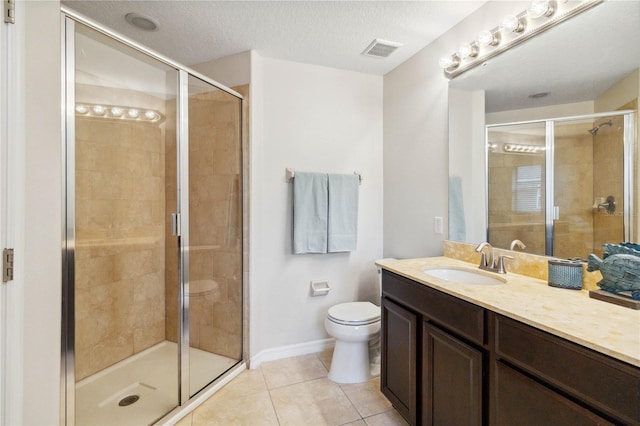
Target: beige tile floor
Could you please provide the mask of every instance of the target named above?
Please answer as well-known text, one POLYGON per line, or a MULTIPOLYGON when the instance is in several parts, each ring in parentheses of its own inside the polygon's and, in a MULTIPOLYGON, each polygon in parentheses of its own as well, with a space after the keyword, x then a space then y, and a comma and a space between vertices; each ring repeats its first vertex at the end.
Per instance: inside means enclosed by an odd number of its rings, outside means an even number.
POLYGON ((390 426, 407 424, 379 391, 380 384, 379 377, 360 384, 337 384, 327 378, 328 370, 331 360, 331 351, 295 357, 263 363, 258 369, 245 371, 178 423, 178 426, 222 425, 294 425, 298 426, 327 425, 371 426, 386 425, 390 426))

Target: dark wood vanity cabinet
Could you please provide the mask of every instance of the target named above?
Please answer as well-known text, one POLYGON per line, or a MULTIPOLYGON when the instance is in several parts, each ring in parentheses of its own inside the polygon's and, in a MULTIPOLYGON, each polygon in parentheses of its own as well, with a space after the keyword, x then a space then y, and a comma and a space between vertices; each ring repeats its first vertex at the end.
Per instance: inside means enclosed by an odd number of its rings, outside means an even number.
POLYGON ((551 334, 506 317, 495 314, 495 368, 492 380, 492 404, 493 424, 505 425, 516 424, 538 424, 555 425, 578 424, 611 424, 640 425, 640 369, 551 334), (527 399, 515 397, 518 393, 527 399))
POLYGON ((484 387, 483 364, 487 355, 482 347, 484 338, 484 309, 387 271, 383 271, 382 324, 382 353, 381 390, 402 416, 412 425, 481 425, 483 413, 483 391, 484 387))
POLYGON ((422 394, 421 417, 423 425, 482 425, 483 352, 463 342, 425 320, 422 329, 422 383, 421 390, 422 394))
POLYGON ((546 332, 493 312, 385 270, 382 285, 382 353, 381 388, 383 393, 410 424, 431 425, 562 425, 640 425, 640 368, 628 364, 546 332))
POLYGON ((384 394, 403 417, 412 424, 416 424, 416 379, 418 350, 417 346, 418 336, 418 318, 416 314, 385 298, 382 302, 382 349, 382 357, 385 361, 385 368, 381 368, 381 382, 384 394))

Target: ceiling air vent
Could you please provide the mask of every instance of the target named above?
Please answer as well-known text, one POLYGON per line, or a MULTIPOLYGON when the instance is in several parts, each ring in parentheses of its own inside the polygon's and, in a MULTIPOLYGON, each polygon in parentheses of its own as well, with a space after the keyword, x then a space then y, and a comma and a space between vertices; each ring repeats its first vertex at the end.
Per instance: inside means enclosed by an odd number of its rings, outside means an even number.
POLYGON ((380 39, 376 39, 361 53, 364 55, 381 58, 386 58, 398 48, 403 44, 380 39))

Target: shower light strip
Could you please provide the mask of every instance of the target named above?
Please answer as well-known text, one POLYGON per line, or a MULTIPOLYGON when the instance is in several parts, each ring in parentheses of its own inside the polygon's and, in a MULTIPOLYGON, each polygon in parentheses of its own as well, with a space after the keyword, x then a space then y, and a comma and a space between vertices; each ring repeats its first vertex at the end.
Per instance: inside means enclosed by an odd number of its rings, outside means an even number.
POLYGON ((507 50, 541 33, 566 20, 603 2, 603 0, 579 0, 575 1, 559 0, 545 0, 541 1, 533 1, 528 9, 518 14, 505 17, 500 25, 488 31, 482 31, 474 41, 459 47, 457 51, 448 56, 441 58, 439 63, 448 79, 452 79, 465 72, 481 64, 507 50))
POLYGON ((85 103, 77 103, 75 107, 76 116, 82 116, 96 118, 100 118, 116 120, 134 121, 149 122, 155 123, 164 119, 164 116, 157 110, 114 105, 93 104, 85 103))

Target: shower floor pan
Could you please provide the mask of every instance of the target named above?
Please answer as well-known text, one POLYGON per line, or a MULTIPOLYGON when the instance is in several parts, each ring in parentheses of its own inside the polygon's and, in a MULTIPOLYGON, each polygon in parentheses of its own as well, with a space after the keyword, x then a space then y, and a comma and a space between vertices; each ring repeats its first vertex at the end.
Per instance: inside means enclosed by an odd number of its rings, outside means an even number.
MULTIPOLYGON (((75 425, 147 425, 153 423, 177 406, 178 384, 177 343, 165 341, 78 382, 76 386, 76 412, 75 425)), ((190 351, 191 387, 192 395, 235 364, 236 360, 197 349, 191 347, 190 351)))

